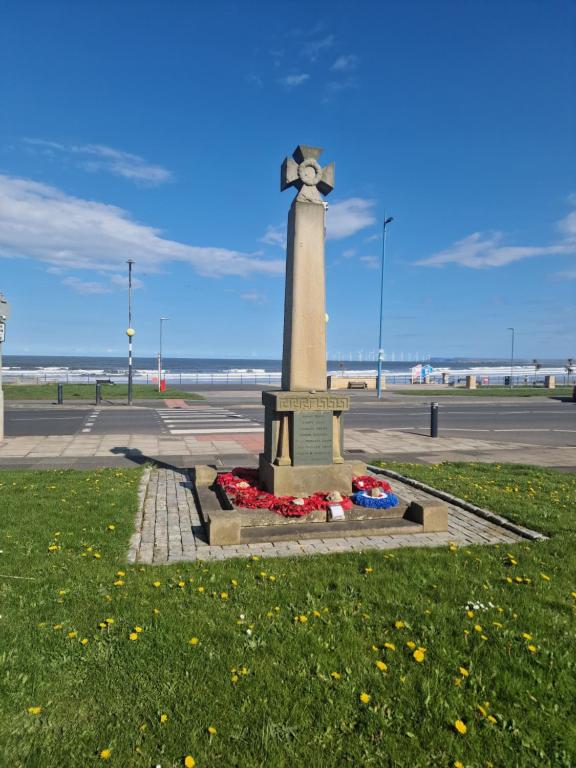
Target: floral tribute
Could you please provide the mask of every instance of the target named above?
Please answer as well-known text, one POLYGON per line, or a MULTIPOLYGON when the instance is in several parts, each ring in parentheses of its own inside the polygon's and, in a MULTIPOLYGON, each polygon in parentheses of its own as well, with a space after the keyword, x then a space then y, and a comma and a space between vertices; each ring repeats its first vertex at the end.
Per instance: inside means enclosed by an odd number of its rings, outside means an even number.
MULTIPOLYGON (((353 499, 356 493, 351 497, 344 497, 336 502, 331 493, 318 492, 304 498, 299 498, 292 496, 276 496, 260 488, 258 470, 245 468, 235 468, 231 472, 220 474, 218 478, 218 482, 236 507, 251 509, 265 509, 286 517, 303 517, 316 510, 325 510, 332 504, 338 503, 345 511, 351 509, 353 505, 353 499)), ((370 491, 376 487, 393 496, 389 484, 371 476, 362 476, 353 478, 353 491, 358 492, 370 491)))
POLYGON ((399 499, 393 492, 391 486, 385 481, 372 476, 363 476, 354 478, 353 485, 354 492, 352 496, 353 503, 360 506, 383 509, 395 507, 399 504, 399 499), (377 488, 380 494, 374 492, 377 488))

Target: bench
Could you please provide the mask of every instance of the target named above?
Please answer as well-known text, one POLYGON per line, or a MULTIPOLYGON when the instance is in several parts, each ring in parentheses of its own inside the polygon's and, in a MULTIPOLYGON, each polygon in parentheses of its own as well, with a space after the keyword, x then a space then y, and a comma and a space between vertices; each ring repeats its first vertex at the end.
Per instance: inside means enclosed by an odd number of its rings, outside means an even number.
POLYGON ((113 385, 115 382, 110 379, 96 379, 96 384, 106 384, 113 385))
POLYGON ((348 389, 367 389, 368 386, 366 381, 349 381, 348 384, 348 389))

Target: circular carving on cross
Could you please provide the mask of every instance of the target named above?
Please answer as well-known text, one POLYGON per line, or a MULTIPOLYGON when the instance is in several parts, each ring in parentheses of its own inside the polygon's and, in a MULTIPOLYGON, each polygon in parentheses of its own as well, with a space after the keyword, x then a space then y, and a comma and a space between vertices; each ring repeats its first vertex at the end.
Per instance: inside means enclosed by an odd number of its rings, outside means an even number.
POLYGON ((310 186, 314 186, 318 184, 322 177, 322 169, 318 162, 313 158, 306 158, 298 165, 298 175, 303 184, 310 186))

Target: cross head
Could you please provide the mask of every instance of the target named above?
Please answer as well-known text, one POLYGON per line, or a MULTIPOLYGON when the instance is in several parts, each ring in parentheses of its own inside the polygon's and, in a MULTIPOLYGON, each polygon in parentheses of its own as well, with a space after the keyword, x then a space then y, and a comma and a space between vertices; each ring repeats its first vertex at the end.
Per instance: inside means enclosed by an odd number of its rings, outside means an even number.
POLYGON ((294 187, 298 190, 297 201, 302 201, 318 203, 322 203, 321 195, 327 195, 334 189, 334 162, 322 168, 317 159, 324 150, 320 148, 303 145, 298 145, 292 156, 285 158, 281 168, 281 192, 290 187, 294 187))

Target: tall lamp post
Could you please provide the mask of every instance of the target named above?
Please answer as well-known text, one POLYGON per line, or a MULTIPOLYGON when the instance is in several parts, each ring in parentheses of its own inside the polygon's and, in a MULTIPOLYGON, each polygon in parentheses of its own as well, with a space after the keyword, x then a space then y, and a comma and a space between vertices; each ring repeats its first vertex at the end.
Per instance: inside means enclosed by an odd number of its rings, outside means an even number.
POLYGON ((131 258, 127 261, 128 267, 128 327, 126 331, 128 339, 128 405, 133 405, 133 395, 132 391, 133 387, 133 369, 132 346, 132 341, 135 331, 132 326, 132 266, 134 262, 131 258))
POLYGON ((510 371, 510 378, 509 387, 512 388, 513 386, 513 380, 514 358, 514 352, 515 332, 515 328, 510 326, 507 330, 511 331, 511 348, 510 371))
POLYGON ((6 321, 8 320, 10 313, 9 305, 1 292, 0 295, 0 444, 4 438, 4 398, 2 386, 2 355, 3 345, 5 338, 5 333, 6 321))
POLYGON ((382 251, 381 268, 380 295, 379 331, 378 354, 377 390, 377 398, 381 400, 382 390, 382 365, 384 353, 382 347, 383 304, 384 275, 385 263, 386 235, 387 225, 393 221, 393 217, 387 217, 384 214, 382 251))
POLYGON ((161 316, 160 319, 159 347, 158 362, 158 391, 161 392, 162 370, 162 349, 163 327, 163 322, 169 319, 169 318, 161 316))

